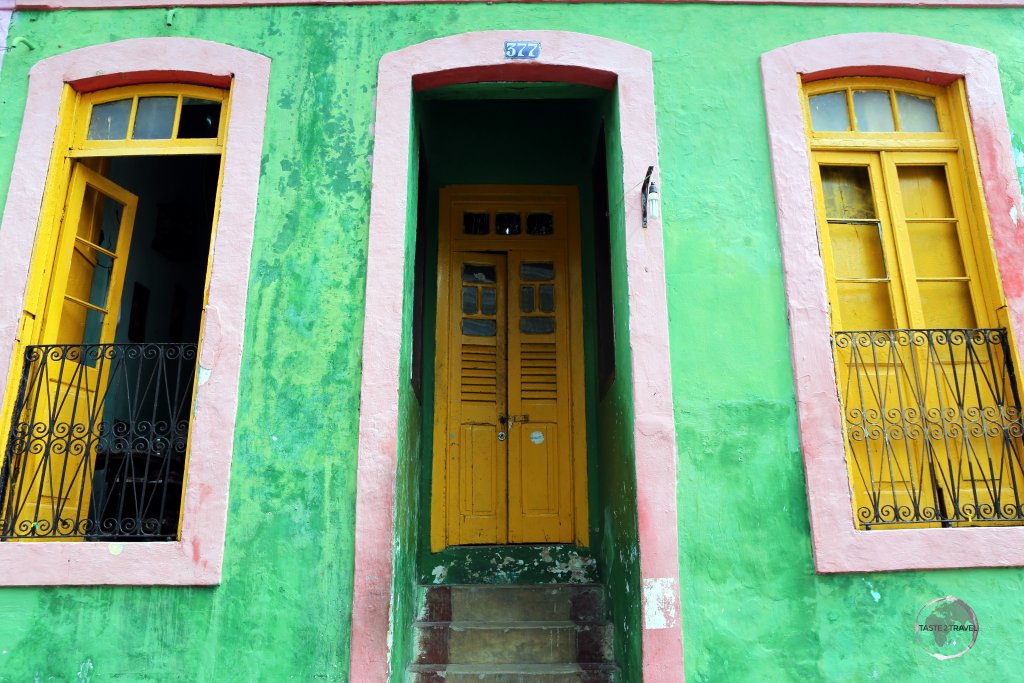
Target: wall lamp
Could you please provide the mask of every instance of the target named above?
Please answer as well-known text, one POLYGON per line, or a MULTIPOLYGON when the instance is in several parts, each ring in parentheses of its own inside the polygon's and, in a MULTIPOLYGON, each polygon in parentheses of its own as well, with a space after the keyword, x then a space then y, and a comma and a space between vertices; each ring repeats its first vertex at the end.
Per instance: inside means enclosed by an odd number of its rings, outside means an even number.
POLYGON ((655 167, 649 165, 641 189, 642 215, 642 228, 648 228, 648 216, 652 219, 658 219, 660 216, 660 196, 656 182, 651 181, 651 176, 655 167))

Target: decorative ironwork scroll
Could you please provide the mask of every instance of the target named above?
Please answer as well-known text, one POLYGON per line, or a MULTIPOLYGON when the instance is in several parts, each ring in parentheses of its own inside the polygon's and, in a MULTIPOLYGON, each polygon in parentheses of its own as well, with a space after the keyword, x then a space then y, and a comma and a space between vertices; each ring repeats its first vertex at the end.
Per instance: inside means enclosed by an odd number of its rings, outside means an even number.
POLYGON ((171 540, 177 538, 198 345, 174 343, 125 344, 28 346, 0 477, 0 540, 171 540))
POLYGON ((984 524, 1019 524, 1024 522, 1024 473, 1022 469, 1024 425, 1006 329, 913 329, 834 332, 834 343, 857 525, 864 530, 889 526, 966 526, 984 524))

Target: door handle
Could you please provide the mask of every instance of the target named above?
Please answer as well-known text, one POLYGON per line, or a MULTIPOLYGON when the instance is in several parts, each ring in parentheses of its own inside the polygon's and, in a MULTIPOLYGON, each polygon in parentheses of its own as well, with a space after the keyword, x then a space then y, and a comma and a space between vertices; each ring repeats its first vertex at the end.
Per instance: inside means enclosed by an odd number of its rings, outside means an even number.
POLYGON ((497 436, 499 441, 502 442, 506 440, 506 434, 504 431, 500 431, 497 436))

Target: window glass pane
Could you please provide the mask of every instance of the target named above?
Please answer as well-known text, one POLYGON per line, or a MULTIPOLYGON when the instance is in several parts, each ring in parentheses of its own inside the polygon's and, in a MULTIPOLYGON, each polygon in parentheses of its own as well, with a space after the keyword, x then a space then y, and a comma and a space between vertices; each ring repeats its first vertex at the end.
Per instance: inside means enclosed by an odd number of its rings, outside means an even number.
POLYGON ((216 138, 218 134, 221 111, 221 102, 187 97, 183 99, 177 137, 181 139, 210 138, 216 138))
POLYGON ((902 131, 907 132, 940 132, 934 98, 921 97, 905 93, 896 93, 896 97, 902 131))
POLYGON ((547 262, 535 262, 531 263, 521 263, 520 276, 523 281, 541 281, 554 279, 554 270, 553 263, 547 262))
POLYGON ((830 219, 872 219, 876 217, 867 166, 820 166, 822 188, 825 202, 826 216, 830 219))
POLYGON ((965 281, 944 282, 940 281, 918 282, 922 309, 924 313, 925 323, 928 327, 972 328, 977 326, 970 294, 969 283, 965 281))
POLYGON ((520 318, 520 331, 527 334, 546 334, 553 333, 555 329, 555 319, 550 317, 530 316, 524 316, 520 318))
POLYGON ((879 226, 875 224, 862 225, 835 223, 829 225, 829 233, 831 241, 835 278, 887 278, 887 270, 881 242, 879 226))
POLYGON ((907 224, 917 277, 961 277, 966 275, 957 230, 957 224, 953 222, 944 223, 918 222, 907 224))
POLYGON ((492 283, 496 283, 496 268, 492 265, 465 264, 463 268, 463 282, 492 283))
POLYGON ((927 218, 954 218, 944 166, 898 166, 898 173, 900 184, 901 197, 905 214, 908 219, 927 218))
POLYGON ((465 212, 463 216, 464 234, 471 235, 485 235, 489 233, 489 215, 486 213, 473 213, 465 212))
POLYGON ((520 290, 520 310, 524 313, 532 313, 535 307, 534 292, 534 286, 522 286, 520 290))
POLYGON ((498 213, 496 216, 496 232, 500 235, 515 235, 520 234, 521 230, 519 213, 498 213))
POLYGON ((122 140, 126 138, 132 103, 132 98, 95 105, 92 109, 91 117, 87 136, 87 140, 122 140))
POLYGON ((542 312, 553 312, 555 307, 554 294, 554 285, 541 285, 539 288, 539 307, 542 312))
POLYGON ((850 127, 845 91, 827 93, 810 97, 808 102, 811 116, 812 130, 817 131, 848 131, 850 127))
POLYGON ((168 139, 172 138, 175 111, 177 106, 177 97, 141 97, 138 104, 132 137, 136 139, 168 139))
POLYGON ((894 328, 888 282, 837 282, 842 328, 846 330, 865 330, 890 329, 894 328))
POLYGON ((497 311, 497 305, 496 288, 486 287, 482 289, 481 312, 485 315, 495 315, 497 311))
POLYGON ((857 129, 863 132, 893 132, 895 128, 888 91, 854 91, 853 95, 857 129))
POLYGON ((552 214, 544 213, 534 213, 527 216, 527 234, 532 235, 550 235, 554 233, 553 218, 552 214))
POLYGON ((477 294, 477 287, 463 287, 462 292, 462 309, 464 314, 471 315, 476 314, 478 309, 477 294))
POLYGON ((477 319, 463 318, 462 323, 462 331, 464 335, 471 336, 492 337, 496 335, 496 321, 492 319, 477 319))

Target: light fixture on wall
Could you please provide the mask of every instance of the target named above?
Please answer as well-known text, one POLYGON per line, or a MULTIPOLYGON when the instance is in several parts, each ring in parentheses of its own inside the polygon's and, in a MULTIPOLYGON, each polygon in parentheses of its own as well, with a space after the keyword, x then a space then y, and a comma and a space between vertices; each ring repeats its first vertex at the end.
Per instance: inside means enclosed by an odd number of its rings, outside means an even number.
POLYGON ((648 224, 648 218, 657 219, 660 217, 660 194, 656 183, 650 180, 655 167, 649 165, 641 190, 642 214, 642 224, 643 228, 647 228, 648 224))

